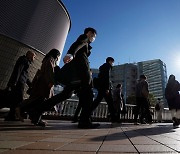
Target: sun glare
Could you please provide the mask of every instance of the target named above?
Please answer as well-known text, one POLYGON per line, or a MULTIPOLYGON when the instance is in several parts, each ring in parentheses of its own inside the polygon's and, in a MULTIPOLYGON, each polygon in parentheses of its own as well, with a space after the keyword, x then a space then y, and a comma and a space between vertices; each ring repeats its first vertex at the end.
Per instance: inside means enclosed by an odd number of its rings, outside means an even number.
POLYGON ((176 56, 174 58, 174 64, 175 66, 174 67, 179 70, 180 68, 180 54, 176 54, 176 56))

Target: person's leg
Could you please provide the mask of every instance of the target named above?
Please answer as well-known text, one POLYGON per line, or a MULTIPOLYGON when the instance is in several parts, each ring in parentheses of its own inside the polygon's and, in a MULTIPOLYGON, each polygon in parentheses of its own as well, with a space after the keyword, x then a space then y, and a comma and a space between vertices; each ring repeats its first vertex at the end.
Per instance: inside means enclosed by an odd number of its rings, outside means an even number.
POLYGON ((9 101, 11 101, 10 110, 7 116, 6 118, 5 116, 5 121, 11 121, 18 120, 20 119, 16 119, 15 110, 18 105, 23 101, 24 89, 24 84, 20 83, 17 83, 16 87, 12 90, 11 95, 9 101))
POLYGON ((66 86, 62 92, 52 97, 47 100, 40 102, 36 103, 39 104, 33 108, 31 108, 29 112, 31 119, 31 121, 35 124, 37 123, 42 119, 40 118, 43 112, 48 111, 57 104, 67 99, 72 96, 73 90, 77 88, 77 85, 69 85, 71 86, 66 86))
POLYGON ((102 100, 104 96, 104 92, 102 90, 98 90, 98 92, 97 96, 94 100, 92 104, 91 111, 92 112, 96 109, 102 100))
POLYGON ((115 110, 113 104, 113 100, 111 92, 107 93, 109 94, 104 93, 104 97, 106 102, 107 102, 108 106, 109 114, 110 112, 111 121, 113 122, 117 122, 121 119, 119 119, 117 114, 118 114, 115 110))
POLYGON ((140 98, 136 98, 136 105, 134 113, 134 123, 137 124, 137 120, 141 107, 141 102, 140 98))
POLYGON ((172 109, 170 110, 171 112, 173 124, 173 127, 178 127, 179 125, 178 119, 177 116, 177 109, 172 109))
POLYGON ((92 96, 93 94, 91 87, 90 86, 88 87, 82 87, 81 91, 80 92, 80 96, 81 104, 82 108, 80 116, 80 120, 79 122, 84 124, 85 123, 89 123, 87 124, 91 123, 90 118, 91 113, 91 109, 93 98, 92 96))
POLYGON ((93 92, 90 86, 89 88, 85 89, 82 88, 81 95, 80 93, 80 98, 82 101, 82 108, 79 121, 78 128, 97 128, 100 124, 97 123, 95 124, 92 123, 90 118, 91 116, 91 107, 93 100, 93 92))
MULTIPOLYGON (((145 118, 147 119, 145 120, 149 123, 153 122, 152 121, 152 116, 150 111, 149 100, 145 98, 142 98, 142 103, 143 101, 142 106, 142 107, 144 110, 142 118, 145 118)), ((143 119, 141 119, 141 122, 144 122, 143 119)))
POLYGON ((78 68, 78 72, 81 82, 81 86, 80 93, 79 97, 82 105, 82 108, 78 125, 79 128, 93 128, 97 127, 93 124, 92 123, 90 119, 91 115, 91 110, 93 99, 92 83, 91 70, 90 72, 89 62, 85 60, 83 64, 83 65, 80 63, 77 64, 78 68))
POLYGON ((146 124, 147 116, 146 111, 143 105, 141 104, 140 110, 139 119, 141 124, 146 124))
POLYGON ((82 103, 80 99, 79 98, 79 102, 77 107, 75 111, 74 118, 73 116, 73 121, 71 122, 77 122, 78 120, 78 116, 82 107, 82 103))
POLYGON ((157 121, 160 122, 161 122, 162 118, 162 114, 161 111, 157 111, 157 121))
POLYGON ((70 85, 66 86, 62 92, 48 99, 43 102, 42 103, 39 107, 39 108, 42 112, 47 111, 48 111, 57 104, 71 97, 74 90, 80 86, 78 85, 70 85))

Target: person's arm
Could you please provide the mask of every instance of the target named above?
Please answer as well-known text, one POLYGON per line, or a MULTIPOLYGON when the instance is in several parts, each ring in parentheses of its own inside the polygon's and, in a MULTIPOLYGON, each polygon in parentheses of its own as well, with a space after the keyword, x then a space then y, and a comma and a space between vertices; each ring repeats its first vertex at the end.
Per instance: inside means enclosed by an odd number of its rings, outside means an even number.
POLYGON ((78 39, 77 38, 76 42, 73 43, 69 49, 66 55, 63 59, 64 63, 68 63, 69 62, 74 58, 75 58, 76 54, 80 49, 86 45, 88 45, 88 39, 86 35, 80 35, 78 39))

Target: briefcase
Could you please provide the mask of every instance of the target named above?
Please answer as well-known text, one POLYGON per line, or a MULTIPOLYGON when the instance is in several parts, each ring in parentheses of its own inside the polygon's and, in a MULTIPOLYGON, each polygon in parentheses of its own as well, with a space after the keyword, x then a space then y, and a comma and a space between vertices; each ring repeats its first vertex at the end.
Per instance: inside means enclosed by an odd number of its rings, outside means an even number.
POLYGON ((79 70, 77 68, 75 63, 73 59, 71 62, 67 63, 60 69, 61 68, 57 69, 56 67, 55 76, 55 80, 60 83, 60 84, 65 85, 80 84, 81 80, 80 81, 79 70))

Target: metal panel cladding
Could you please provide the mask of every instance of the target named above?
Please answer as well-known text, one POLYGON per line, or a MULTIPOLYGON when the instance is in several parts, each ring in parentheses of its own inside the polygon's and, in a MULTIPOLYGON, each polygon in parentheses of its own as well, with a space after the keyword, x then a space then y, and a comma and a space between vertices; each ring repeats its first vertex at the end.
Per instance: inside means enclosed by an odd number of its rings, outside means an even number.
POLYGON ((64 6, 61 1, 55 0, 0 0, 0 34, 10 37, 22 43, 41 51, 46 54, 50 49, 55 48, 59 49, 62 53, 64 47, 65 41, 71 25, 69 14, 64 6))

